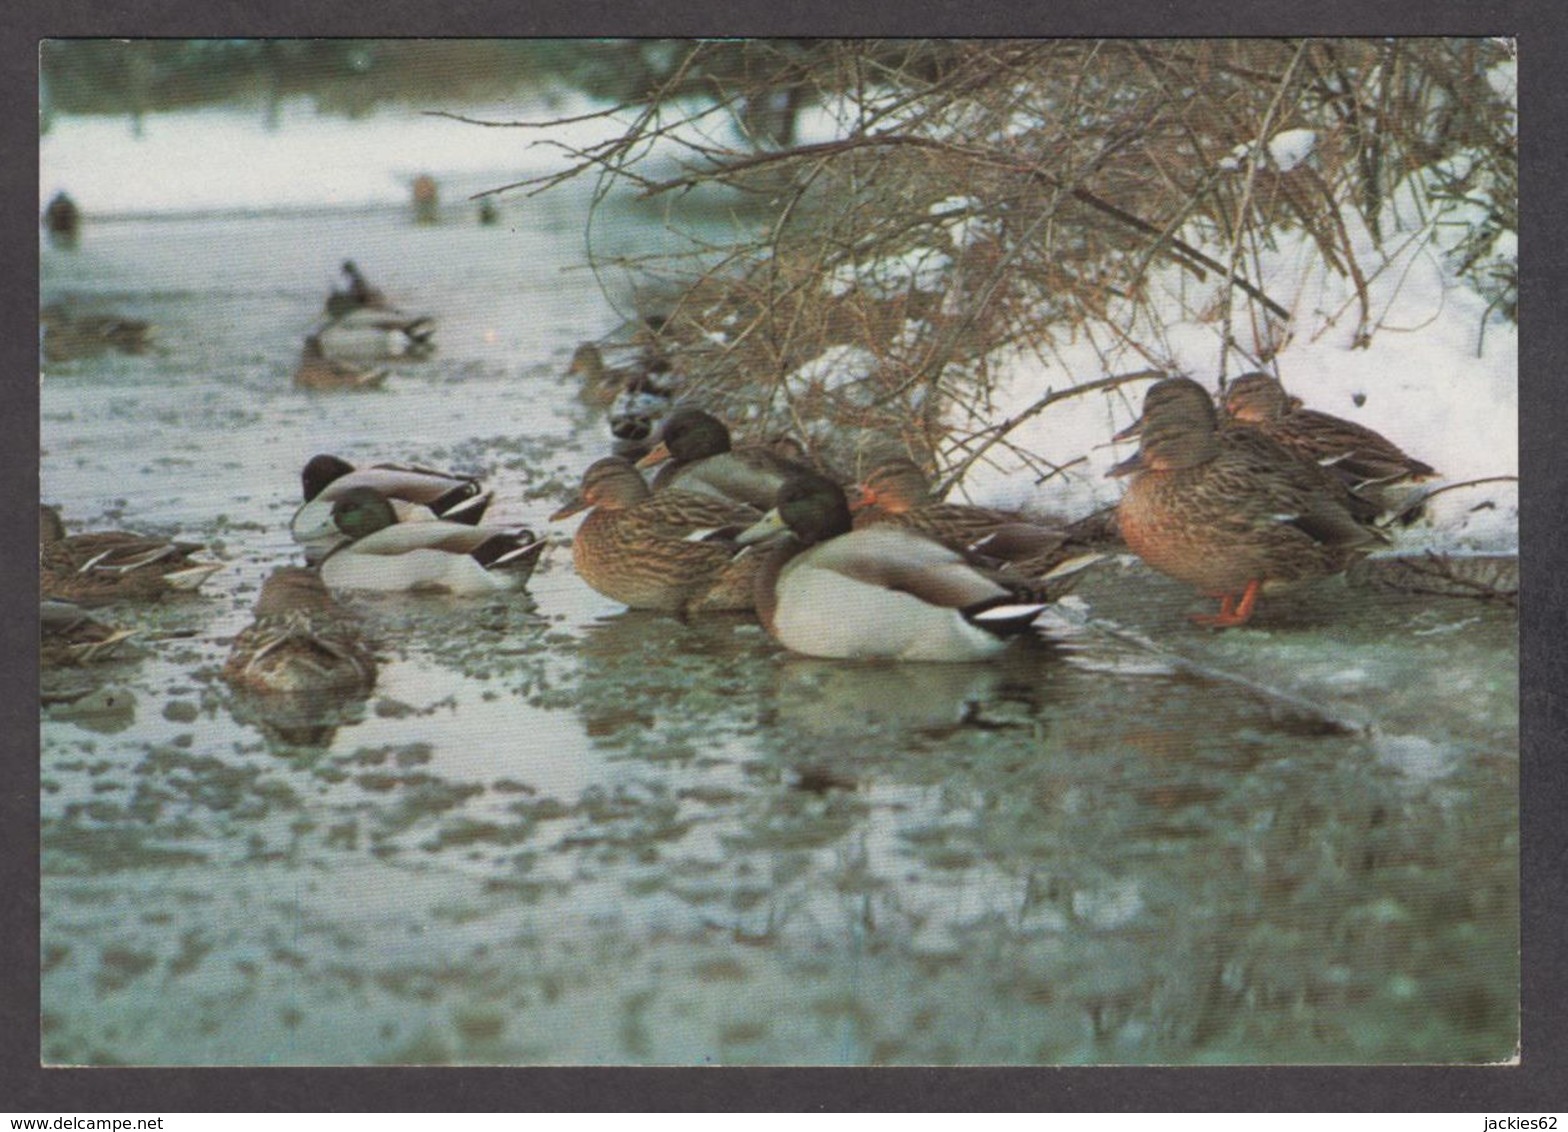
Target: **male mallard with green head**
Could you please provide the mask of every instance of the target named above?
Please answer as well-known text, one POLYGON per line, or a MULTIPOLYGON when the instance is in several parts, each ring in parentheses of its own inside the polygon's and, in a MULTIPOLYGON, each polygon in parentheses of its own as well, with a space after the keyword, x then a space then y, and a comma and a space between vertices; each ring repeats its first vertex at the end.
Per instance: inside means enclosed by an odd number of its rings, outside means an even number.
POLYGON ((389 309, 387 298, 383 292, 369 283, 354 261, 345 259, 340 270, 346 281, 346 286, 341 289, 334 288, 329 294, 324 306, 324 311, 329 317, 337 318, 360 308, 389 309))
POLYGON ((357 468, 344 459, 330 454, 319 454, 308 460, 301 473, 303 503, 291 519, 290 528, 296 541, 307 545, 307 557, 317 557, 345 538, 331 522, 332 505, 351 490, 365 487, 394 502, 394 509, 402 502, 426 509, 438 519, 470 525, 478 524, 493 496, 476 477, 415 466, 386 463, 357 468), (303 537, 304 532, 314 532, 317 542, 303 537))
POLYGON ((656 446, 636 463, 640 469, 663 465, 653 480, 653 490, 679 489, 710 495, 730 502, 766 509, 773 505, 780 487, 789 476, 812 470, 784 456, 772 445, 748 445, 735 449, 725 423, 705 411, 690 407, 676 408, 663 423, 656 446))
POLYGON ((769 633, 787 648, 806 655, 836 659, 867 658, 936 661, 972 661, 991 656, 1028 629, 1049 603, 1023 587, 1009 586, 979 569, 967 557, 914 530, 886 524, 854 530, 844 490, 830 480, 811 472, 791 476, 780 489, 773 510, 739 537, 747 545, 787 529, 791 536, 769 554, 757 580, 757 611, 769 633))
POLYGON ((329 588, 392 591, 436 591, 462 595, 478 595, 519 588, 529 579, 544 544, 525 528, 472 526, 439 519, 427 512, 417 521, 402 521, 395 503, 368 487, 354 487, 335 499, 324 525, 295 532, 306 543, 326 541, 335 533, 347 537, 319 561, 320 576, 329 588))
POLYGON ((313 349, 322 357, 339 360, 368 360, 392 357, 421 357, 434 350, 435 319, 427 315, 412 315, 395 308, 380 289, 370 286, 354 261, 344 261, 341 270, 347 281, 346 288, 330 292, 325 304, 325 318, 307 338, 307 352, 313 349))

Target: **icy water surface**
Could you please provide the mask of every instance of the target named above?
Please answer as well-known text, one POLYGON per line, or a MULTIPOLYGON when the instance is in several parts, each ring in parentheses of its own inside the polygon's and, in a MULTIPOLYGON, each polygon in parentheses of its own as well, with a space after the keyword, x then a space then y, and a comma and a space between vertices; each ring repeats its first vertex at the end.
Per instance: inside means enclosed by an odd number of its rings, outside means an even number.
MULTIPOLYGON (((226 565, 200 596, 112 614, 144 631, 136 655, 80 675, 109 685, 74 705, 67 686, 42 708, 43 1058, 52 1064, 1421 1062, 1510 1058, 1517 1034, 1517 656, 1512 612, 1460 601, 1374 599, 1336 583, 1267 610, 1256 628, 1211 635, 1187 624, 1191 594, 1138 568, 1112 563, 1080 587, 1091 611, 1199 663, 1312 701, 1316 715, 1094 635, 1022 647, 989 665, 855 665, 789 658, 742 616, 690 622, 620 610, 575 579, 564 548, 551 551, 525 594, 481 601, 432 597, 353 600, 385 661, 373 696, 325 723, 235 701, 216 674, 268 571, 297 557, 286 530, 304 460, 330 450, 357 462, 408 458, 482 473, 498 491, 492 517, 539 524, 602 446, 602 430, 559 375, 573 346, 616 320, 581 261, 581 217, 565 203, 511 204, 499 230, 458 222, 417 230, 394 211, 333 217, 133 221, 89 226, 78 252, 44 251, 42 295, 155 322, 155 351, 51 366, 42 381, 42 493, 76 529, 117 525, 205 539, 226 565), (436 357, 401 366, 378 395, 306 395, 288 384, 301 337, 345 255, 396 298, 441 318, 436 357)), ((636 250, 661 235, 649 219, 626 216, 611 237, 636 250)))

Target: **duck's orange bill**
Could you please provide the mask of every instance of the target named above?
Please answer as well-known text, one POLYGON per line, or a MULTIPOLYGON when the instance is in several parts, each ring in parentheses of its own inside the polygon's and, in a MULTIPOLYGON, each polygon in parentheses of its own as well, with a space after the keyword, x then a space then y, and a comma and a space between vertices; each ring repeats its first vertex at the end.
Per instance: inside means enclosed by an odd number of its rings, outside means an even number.
POLYGON ((652 467, 671 459, 671 454, 665 442, 660 442, 648 453, 636 461, 635 466, 640 469, 652 467))
POLYGON ((850 501, 849 505, 852 512, 874 505, 877 501, 875 493, 868 485, 855 485, 854 490, 856 494, 850 501))

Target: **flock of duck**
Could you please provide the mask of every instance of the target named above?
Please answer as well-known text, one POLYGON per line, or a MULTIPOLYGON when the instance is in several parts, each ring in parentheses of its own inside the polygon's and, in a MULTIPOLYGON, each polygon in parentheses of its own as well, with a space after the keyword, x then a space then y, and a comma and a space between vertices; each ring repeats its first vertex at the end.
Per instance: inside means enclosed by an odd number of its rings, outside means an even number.
MULTIPOLYGON (((1387 540, 1380 523, 1391 487, 1426 479, 1434 470, 1361 425, 1307 409, 1272 377, 1252 373, 1231 383, 1220 406, 1198 382, 1177 376, 1149 387, 1140 418, 1114 439, 1138 441, 1138 451, 1110 471, 1130 482, 1110 524, 1101 515, 1063 526, 936 498, 924 470, 907 459, 887 460, 848 488, 788 439, 736 445, 722 420, 680 399, 672 367, 649 353, 637 365, 611 370, 591 345, 571 360, 589 399, 609 409, 614 453, 587 466, 576 493, 549 517, 552 523, 586 512, 570 539, 575 573, 594 590, 628 607, 688 616, 714 611, 754 611, 769 634, 790 651, 818 657, 971 662, 993 655, 1022 633, 1119 539, 1150 566, 1220 601, 1219 610, 1193 618, 1216 628, 1243 625, 1269 591, 1341 571, 1387 540)), ((334 456, 318 455, 301 471, 302 501, 290 524, 307 565, 281 567, 264 582, 252 624, 237 636, 222 674, 236 688, 272 692, 368 689, 375 677, 375 659, 334 593, 359 590, 491 593, 525 586, 548 540, 525 527, 485 524, 491 492, 474 477, 403 465, 354 466, 334 456)), ((89 607, 195 589, 218 568, 194 544, 116 532, 67 534, 57 512, 40 508, 44 663, 80 663, 100 658, 128 635, 89 613, 89 607)), ((382 335, 382 349, 427 350, 434 323, 398 312, 346 262, 347 287, 329 297, 324 322, 307 339, 305 364, 326 362, 346 334, 382 335)))

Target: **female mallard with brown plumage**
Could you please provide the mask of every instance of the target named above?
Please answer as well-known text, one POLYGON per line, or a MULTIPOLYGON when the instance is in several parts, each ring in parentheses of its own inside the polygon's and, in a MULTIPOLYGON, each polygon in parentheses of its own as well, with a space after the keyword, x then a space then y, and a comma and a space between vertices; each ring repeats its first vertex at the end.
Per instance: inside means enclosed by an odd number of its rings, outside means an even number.
POLYGON ((712 496, 677 488, 655 494, 632 463, 614 455, 597 461, 585 471, 579 492, 550 517, 553 522, 591 508, 573 538, 573 562, 578 575, 597 592, 633 608, 682 613, 753 608, 752 580, 761 559, 756 553, 740 553, 732 537, 758 518, 759 511, 712 496))
POLYGON ((912 460, 897 458, 880 463, 861 481, 852 508, 855 529, 887 524, 918 531, 953 549, 979 554, 990 559, 1007 562, 1043 562, 1059 554, 1061 560, 1088 549, 1064 531, 1027 520, 1016 513, 938 500, 924 472, 912 460))
POLYGON ((1220 628, 1245 623, 1252 615, 1259 592, 1342 571, 1385 539, 1372 523, 1379 509, 1318 466, 1302 460, 1255 430, 1220 428, 1214 406, 1205 389, 1187 378, 1161 380, 1147 392, 1141 421, 1140 452, 1112 469, 1111 476, 1135 476, 1118 508, 1119 527, 1128 546, 1152 567, 1221 600, 1220 612, 1193 618, 1220 628))
POLYGON ((92 663, 108 656, 120 642, 134 635, 134 630, 121 629, 96 618, 75 603, 55 600, 43 600, 40 604, 40 664, 46 668, 92 663))
POLYGON ((1324 465, 1355 488, 1421 480, 1435 474, 1434 468, 1406 454, 1394 443, 1368 427, 1325 413, 1303 408, 1301 400, 1287 394, 1280 382, 1265 373, 1253 373, 1237 378, 1227 391, 1224 405, 1232 423, 1255 429, 1304 459, 1324 465))
POLYGON ((204 548, 200 543, 183 542, 117 531, 102 531, 68 535, 56 508, 40 505, 40 559, 42 596, 91 606, 120 599, 152 600, 171 592, 194 591, 208 577, 222 565, 193 557, 204 548))
POLYGON ((684 407, 674 410, 664 422, 655 447, 636 464, 640 469, 663 465, 652 482, 655 492, 679 488, 762 509, 772 507, 779 489, 789 476, 812 470, 781 454, 773 445, 750 445, 734 448, 728 428, 714 416, 697 408, 684 407))
POLYGON ((769 633, 789 649, 806 655, 837 659, 868 658, 935 661, 972 661, 991 656, 1027 630, 1049 603, 1035 592, 1005 584, 975 566, 963 555, 912 529, 883 524, 854 531, 847 499, 837 483, 809 471, 789 478, 780 489, 774 509, 739 537, 743 544, 763 540, 787 528, 791 536, 769 554, 757 579, 757 611, 769 633))
POLYGON ((316 572, 300 567, 280 567, 264 583, 254 610, 255 620, 236 636, 221 675, 234 687, 254 692, 349 694, 368 691, 375 681, 376 666, 350 615, 334 601, 316 572))

